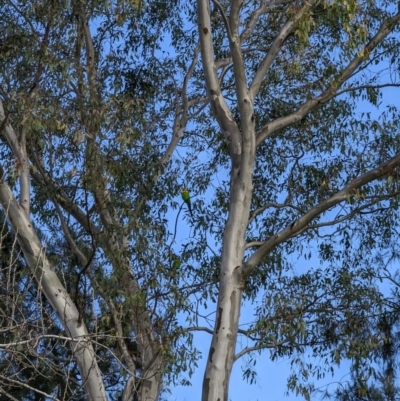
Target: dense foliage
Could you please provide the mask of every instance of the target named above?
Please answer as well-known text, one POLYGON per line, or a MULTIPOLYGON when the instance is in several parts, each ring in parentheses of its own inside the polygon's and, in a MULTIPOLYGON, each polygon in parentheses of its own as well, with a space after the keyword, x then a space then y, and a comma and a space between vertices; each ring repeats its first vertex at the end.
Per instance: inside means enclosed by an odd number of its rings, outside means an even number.
MULTIPOLYGON (((210 332, 215 318, 204 317, 203 311, 216 303, 225 277, 223 244, 234 196, 235 154, 219 110, 215 105, 209 77, 200 63, 208 56, 198 40, 198 10, 192 2, 72 0, 27 2, 8 0, 0 2, 0 120, 0 176, 19 199, 38 234, 46 256, 77 309, 80 323, 86 325, 109 399, 137 399, 156 398, 172 384, 188 384, 199 357, 192 335, 197 329, 210 332), (193 218, 181 202, 180 193, 185 186, 190 189, 193 218), (23 203, 24 188, 29 188, 29 202, 23 203)), ((236 354, 257 358, 259 350, 270 349, 272 360, 289 356, 294 371, 287 384, 307 397, 314 391, 307 378, 322 378, 345 358, 354 361, 353 378, 370 377, 369 361, 381 358, 387 345, 384 318, 396 319, 397 305, 379 283, 395 277, 386 264, 397 258, 400 136, 397 99, 385 98, 385 87, 399 87, 399 19, 395 1, 249 1, 240 5, 239 27, 243 77, 232 53, 232 33, 228 19, 237 1, 225 1, 211 3, 210 17, 215 71, 232 124, 243 137, 241 143, 245 149, 246 124, 238 86, 252 87, 255 152, 249 215, 245 228, 243 256, 243 302, 255 303, 253 322, 240 325, 239 334, 251 345, 236 354), (308 349, 316 359, 305 365, 303 355, 308 349)), ((0 397, 34 400, 43 398, 84 400, 83 381, 64 322, 43 294, 41 284, 14 235, 6 206, 0 220, 0 313, 1 329, 0 397)), ((245 368, 244 377, 254 380, 253 368, 245 368)))

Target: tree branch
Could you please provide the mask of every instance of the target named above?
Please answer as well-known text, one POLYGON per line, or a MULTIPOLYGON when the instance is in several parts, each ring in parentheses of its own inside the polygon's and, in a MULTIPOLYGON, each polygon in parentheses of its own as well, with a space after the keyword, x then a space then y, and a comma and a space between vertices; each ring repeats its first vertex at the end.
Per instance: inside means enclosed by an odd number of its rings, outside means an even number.
POLYGON ((270 67, 272 63, 281 49, 283 44, 288 37, 293 31, 297 24, 297 23, 311 7, 315 4, 316 0, 310 0, 296 13, 294 17, 285 24, 279 33, 274 40, 268 52, 257 71, 250 86, 250 91, 254 99, 256 96, 262 83, 264 78, 270 67))
POLYGON ((372 206, 376 204, 379 200, 375 201, 377 202, 370 203, 365 205, 363 205, 356 209, 345 215, 330 221, 328 221, 307 226, 307 227, 304 228, 308 230, 311 229, 316 229, 321 227, 332 226, 344 221, 345 221, 351 218, 357 214, 360 214, 373 213, 382 209, 382 208, 377 209, 379 210, 373 210, 369 212, 362 212, 363 210, 372 206))
POLYGON ((221 4, 218 0, 212 0, 212 1, 218 9, 220 11, 222 19, 223 19, 227 33, 228 39, 230 41, 232 40, 232 36, 228 20, 227 19, 226 15, 223 8, 221 4))
POLYGON ((214 52, 212 40, 212 36, 209 5, 208 0, 197 0, 198 16, 198 21, 202 61, 206 84, 208 97, 209 98, 212 110, 217 119, 228 146, 229 152, 232 157, 240 153, 240 146, 241 140, 237 125, 222 94, 218 77, 216 71, 217 71, 214 59, 214 52))
POLYGON ((261 15, 265 13, 267 9, 267 5, 265 0, 261 0, 261 2, 260 7, 253 11, 250 16, 249 20, 240 36, 240 41, 242 45, 248 38, 251 34, 260 16, 261 15))
POLYGON ((32 391, 36 393, 40 394, 48 399, 55 401, 61 401, 59 398, 51 396, 51 395, 44 392, 25 383, 24 381, 20 380, 15 380, 9 377, 4 376, 0 374, 0 378, 11 383, 12 383, 18 387, 23 387, 32 391))
POLYGON ((245 264, 238 269, 238 273, 244 278, 248 276, 268 253, 278 245, 291 237, 295 236, 305 229, 312 220, 334 206, 347 199, 355 190, 372 181, 388 174, 393 171, 396 167, 400 166, 400 154, 378 167, 349 182, 344 188, 325 200, 316 205, 301 217, 281 231, 264 242, 251 256, 245 264))
POLYGON ((92 233, 96 235, 101 234, 101 230, 92 222, 87 214, 73 202, 63 190, 55 183, 54 183, 35 157, 35 155, 33 155, 34 164, 40 173, 36 172, 32 172, 32 176, 37 183, 45 187, 47 187, 50 192, 51 190, 52 195, 59 205, 61 205, 63 209, 73 216, 82 227, 87 233, 92 233))
POLYGON ((396 84, 397 83, 389 83, 385 84, 381 84, 377 85, 368 84, 362 85, 355 87, 349 87, 337 92, 335 96, 338 96, 344 93, 359 90, 371 88, 372 89, 377 89, 389 87, 400 87, 400 83, 396 84))
POLYGON ((380 28, 376 34, 357 56, 351 61, 336 80, 320 95, 306 102, 293 113, 284 117, 281 117, 267 124, 258 132, 256 141, 258 146, 269 136, 275 132, 301 120, 308 113, 326 103, 333 98, 337 96, 338 91, 337 90, 343 83, 351 77, 356 70, 365 60, 366 55, 369 55, 392 31, 393 26, 399 22, 400 18, 400 12, 390 19, 383 22, 380 28))
POLYGON ((244 249, 246 249, 254 247, 258 247, 264 244, 264 241, 251 241, 253 242, 249 242, 244 245, 244 249))
POLYGON ((30 221, 21 209, 7 184, 2 179, 0 182, 0 204, 17 237, 18 242, 22 250, 24 257, 29 268, 34 275, 39 286, 54 310, 58 315, 63 325, 65 330, 74 340, 71 345, 73 353, 77 361, 87 395, 90 399, 106 400, 105 390, 95 356, 95 353, 91 343, 87 338, 89 334, 84 324, 78 324, 79 314, 68 293, 53 270, 49 260, 46 256, 42 245, 30 221))
POLYGON ((10 394, 8 393, 4 390, 0 388, 0 393, 4 395, 10 399, 10 400, 15 401, 20 401, 14 397, 10 394))
POLYGON ((20 141, 12 126, 7 123, 7 119, 4 110, 3 103, 0 99, 0 122, 4 124, 5 135, 8 143, 17 161, 16 166, 20 174, 20 204, 22 207, 27 218, 29 219, 30 201, 30 196, 29 163, 26 148, 26 131, 25 127, 22 127, 22 133, 20 141))
POLYGON ((272 203, 267 203, 265 206, 258 208, 252 212, 252 213, 249 219, 249 224, 254 221, 255 218, 264 211, 269 208, 281 209, 286 208, 290 208, 295 210, 301 213, 302 212, 300 208, 291 204, 282 204, 271 202, 272 203))
POLYGON ((247 347, 238 353, 234 356, 234 361, 238 360, 239 359, 244 355, 251 352, 258 351, 265 349, 275 348, 281 346, 290 341, 291 340, 286 339, 281 341, 280 342, 267 344, 258 346, 247 347))
POLYGON ((189 332, 192 331, 203 331, 207 333, 212 335, 213 334, 213 330, 207 327, 201 326, 202 327, 198 326, 194 327, 190 327, 185 330, 189 332))
MULTIPOLYGON (((118 312, 111 298, 105 294, 102 288, 98 283, 91 271, 86 272, 97 291, 108 305, 111 311, 111 315, 113 319, 117 333, 118 333, 117 340, 118 345, 121 351, 123 361, 126 366, 130 376, 125 386, 123 393, 123 400, 130 400, 134 394, 136 378, 135 377, 136 365, 129 352, 123 337, 123 330, 121 321, 118 317, 118 312)), ((93 250, 92 256, 89 261, 79 248, 74 240, 62 214, 59 206, 53 196, 52 198, 53 202, 60 220, 63 231, 72 251, 77 257, 83 267, 77 278, 77 282, 75 298, 75 304, 77 304, 78 285, 81 274, 85 273, 86 269, 90 266, 95 250, 93 250)), ((77 305, 81 318, 82 308, 77 305)))

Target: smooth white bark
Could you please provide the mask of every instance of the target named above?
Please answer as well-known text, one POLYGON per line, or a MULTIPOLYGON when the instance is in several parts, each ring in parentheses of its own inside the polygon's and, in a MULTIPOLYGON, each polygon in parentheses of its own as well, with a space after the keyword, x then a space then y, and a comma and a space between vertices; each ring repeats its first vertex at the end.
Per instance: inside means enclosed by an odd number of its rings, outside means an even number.
POLYGON ((230 202, 228 219, 224 233, 221 267, 221 277, 216 320, 203 383, 203 390, 202 397, 203 401, 219 400, 226 401, 228 396, 229 381, 234 360, 234 356, 237 337, 243 284, 237 269, 242 265, 244 251, 244 237, 249 216, 252 190, 252 179, 255 156, 255 128, 253 99, 247 88, 241 48, 241 42, 238 30, 241 1, 233 1, 229 22, 229 38, 234 70, 236 86, 236 94, 241 116, 241 132, 234 120, 222 94, 218 79, 214 60, 209 6, 207 0, 198 0, 199 30, 202 55, 203 68, 206 78, 207 90, 214 115, 219 124, 227 142, 231 160, 230 202))
POLYGON ((243 288, 246 277, 255 269, 262 259, 280 243, 302 232, 313 219, 331 207, 343 201, 355 189, 377 178, 390 173, 400 162, 399 156, 351 182, 344 189, 315 207, 288 227, 266 241, 256 243, 258 248, 244 264, 245 234, 249 221, 249 216, 252 193, 252 181, 255 159, 255 149, 272 133, 298 121, 315 108, 337 96, 337 88, 350 78, 365 59, 365 54, 369 54, 391 31, 400 19, 399 14, 384 22, 375 36, 365 47, 365 53, 353 59, 332 86, 319 96, 304 103, 295 113, 279 118, 263 127, 256 137, 253 103, 266 74, 280 51, 285 40, 294 30, 298 21, 316 2, 311 0, 305 4, 297 15, 283 26, 273 42, 266 56, 255 73, 249 89, 246 82, 246 75, 241 46, 251 34, 251 27, 255 26, 257 18, 266 11, 265 2, 253 13, 242 35, 239 35, 240 13, 243 3, 239 0, 230 0, 229 18, 220 3, 216 2, 226 28, 226 36, 230 46, 230 56, 218 63, 214 57, 209 4, 209 0, 197 0, 198 24, 203 68, 210 105, 227 143, 231 160, 229 215, 224 233, 220 277, 220 284, 215 325, 204 378, 202 401, 224 401, 228 399, 229 380, 235 356, 235 352, 243 288), (217 73, 217 67, 231 62, 233 67, 236 97, 240 118, 240 131, 235 121, 222 93, 217 73))
POLYGON ((88 399, 99 401, 107 399, 100 371, 97 365, 95 353, 90 341, 89 334, 84 324, 79 321, 79 313, 72 300, 55 273, 51 269, 51 265, 45 254, 45 251, 30 221, 16 200, 7 184, 3 180, 3 175, 0 171, 0 203, 16 235, 28 266, 35 276, 37 284, 58 315, 67 333, 71 338, 71 347, 78 364, 88 399))

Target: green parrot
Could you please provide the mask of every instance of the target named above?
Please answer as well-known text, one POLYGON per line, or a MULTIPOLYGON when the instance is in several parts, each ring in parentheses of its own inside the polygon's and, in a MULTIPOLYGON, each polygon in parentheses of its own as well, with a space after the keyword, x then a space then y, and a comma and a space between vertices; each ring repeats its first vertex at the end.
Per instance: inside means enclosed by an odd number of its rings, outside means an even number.
POLYGON ((180 259, 176 256, 175 256, 172 263, 172 269, 175 270, 179 269, 181 265, 181 263, 180 259))
POLYGON ((184 188, 181 193, 182 198, 187 205, 191 216, 193 219, 193 216, 191 206, 190 196, 189 192, 187 188, 184 188))
POLYGON ((179 278, 179 274, 178 270, 179 270, 181 265, 181 261, 179 257, 173 252, 171 252, 170 255, 170 269, 169 278, 173 280, 175 280, 179 278))

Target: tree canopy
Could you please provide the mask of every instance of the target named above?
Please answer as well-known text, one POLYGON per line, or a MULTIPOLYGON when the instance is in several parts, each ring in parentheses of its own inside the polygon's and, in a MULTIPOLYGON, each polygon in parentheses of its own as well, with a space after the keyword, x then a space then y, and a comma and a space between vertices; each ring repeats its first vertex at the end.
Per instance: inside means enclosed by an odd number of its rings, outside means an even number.
MULTIPOLYGON (((245 354, 257 359, 261 351, 269 349, 272 360, 289 356, 294 370, 287 384, 308 399, 313 390, 307 378, 321 378, 345 359, 353 360, 355 380, 373 375, 368 362, 383 355, 388 331, 383 328, 386 317, 396 321, 396 297, 384 292, 378 281, 389 280, 396 287, 398 282, 390 264, 398 257, 400 134, 397 101, 385 98, 385 89, 399 87, 399 10, 395 1, 320 0, 167 2, 163 0, 135 1, 5 1, 0 4, 0 174, 1 236, 0 305, 1 333, 0 392, 3 399, 158 400, 176 383, 188 384, 200 356, 192 333, 200 330, 210 333, 211 342, 202 390, 203 401, 228 400, 231 369, 245 354), (242 303, 254 304, 253 321, 239 317, 242 303), (320 362, 302 363, 306 349, 320 362), (296 260, 304 260, 304 271, 296 272, 296 260), (238 337, 244 337, 248 346, 238 349, 238 337), (214 314, 206 318, 203 310, 211 307, 214 314), (189 198, 180 199, 183 189, 188 189, 189 198)), ((244 377, 252 381, 256 371, 246 367, 244 377)))

